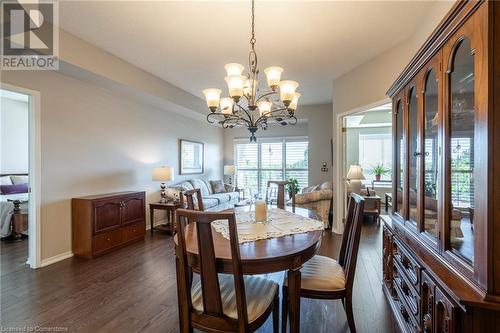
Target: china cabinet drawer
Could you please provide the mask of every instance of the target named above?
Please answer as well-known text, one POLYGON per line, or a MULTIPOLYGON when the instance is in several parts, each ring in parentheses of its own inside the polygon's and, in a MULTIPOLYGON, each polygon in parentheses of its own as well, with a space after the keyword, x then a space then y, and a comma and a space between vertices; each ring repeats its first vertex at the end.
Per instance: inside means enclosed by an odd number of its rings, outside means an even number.
POLYGON ((395 286, 395 296, 393 297, 394 311, 396 316, 402 324, 400 327, 405 333, 416 333, 421 332, 416 319, 407 309, 405 305, 404 301, 401 300, 401 295, 398 288, 395 286))
POLYGON ((413 287, 417 290, 419 289, 420 281, 421 266, 418 263, 409 253, 403 246, 401 242, 396 238, 394 239, 393 254, 393 259, 396 263, 400 265, 401 269, 401 273, 404 274, 407 279, 413 287))
POLYGON ((401 269, 398 264, 394 263, 393 272, 393 281, 394 287, 399 291, 401 300, 406 304, 409 311, 415 318, 419 318, 420 312, 420 297, 418 293, 410 284, 404 275, 399 273, 401 269))

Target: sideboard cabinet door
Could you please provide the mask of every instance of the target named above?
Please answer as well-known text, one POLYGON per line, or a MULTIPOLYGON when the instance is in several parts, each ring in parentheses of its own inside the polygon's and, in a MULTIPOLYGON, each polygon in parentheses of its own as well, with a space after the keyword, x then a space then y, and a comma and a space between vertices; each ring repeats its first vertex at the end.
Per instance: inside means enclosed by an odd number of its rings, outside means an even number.
POLYGON ((145 212, 144 208, 145 206, 144 197, 140 196, 136 196, 132 197, 126 198, 122 201, 122 224, 129 224, 139 222, 145 220, 145 212))
POLYGON ((114 229, 119 227, 121 222, 121 207, 120 200, 116 199, 114 200, 102 201, 98 201, 94 203, 94 233, 96 234, 114 229))

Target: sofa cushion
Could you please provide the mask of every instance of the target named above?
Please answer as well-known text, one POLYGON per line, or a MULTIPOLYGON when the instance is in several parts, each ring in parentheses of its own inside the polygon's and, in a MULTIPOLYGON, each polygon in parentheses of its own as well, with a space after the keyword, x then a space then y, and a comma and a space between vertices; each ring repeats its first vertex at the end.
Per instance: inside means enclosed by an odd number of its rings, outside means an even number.
POLYGON ((214 192, 212 188, 211 182, 207 180, 203 179, 202 180, 205 184, 208 190, 209 195, 210 194, 214 194, 214 192))
POLYGON ((332 182, 327 181, 327 182, 322 183, 319 188, 321 190, 332 190, 333 188, 332 182))
POLYGON ((312 185, 314 186, 304 187, 301 192, 302 193, 309 193, 315 191, 319 189, 319 185, 312 185))
POLYGON ((225 193, 216 193, 218 194, 214 194, 204 197, 203 196, 203 200, 205 200, 205 198, 212 199, 214 199, 218 201, 218 204, 221 204, 230 201, 230 196, 225 193))
POLYGON ((219 205, 219 201, 215 198, 204 197, 202 198, 204 209, 209 209, 219 205))
POLYGON ((222 180, 217 180, 215 181, 210 181, 212 188, 214 194, 221 193, 225 193, 226 191, 226 189, 222 180))
POLYGON ((194 188, 192 184, 188 181, 186 181, 181 183, 175 186, 180 187, 185 191, 193 190, 194 188))
POLYGON ((209 190, 207 185, 204 180, 200 179, 194 179, 190 180, 190 182, 193 186, 195 188, 201 189, 200 190, 203 197, 207 196, 211 194, 209 190))
MULTIPOLYGON (((239 198, 239 193, 237 192, 230 192, 226 193, 218 193, 207 196, 207 198, 216 199, 218 200, 219 204, 221 204, 232 201, 237 200, 235 199, 239 198)), ((206 197, 202 198, 205 199, 205 198, 206 197)))

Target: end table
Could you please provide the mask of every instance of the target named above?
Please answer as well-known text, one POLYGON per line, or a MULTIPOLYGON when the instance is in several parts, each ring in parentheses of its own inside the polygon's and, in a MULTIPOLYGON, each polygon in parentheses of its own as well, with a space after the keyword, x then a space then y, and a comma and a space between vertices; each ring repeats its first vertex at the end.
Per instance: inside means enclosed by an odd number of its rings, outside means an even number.
POLYGON ((161 203, 156 202, 156 203, 149 203, 150 211, 150 217, 151 235, 153 235, 155 229, 159 230, 166 231, 172 234, 175 232, 175 222, 174 220, 175 210, 181 207, 181 202, 173 202, 161 203), (159 225, 155 227, 154 224, 154 214, 155 210, 164 210, 167 214, 166 219, 166 223, 159 225))

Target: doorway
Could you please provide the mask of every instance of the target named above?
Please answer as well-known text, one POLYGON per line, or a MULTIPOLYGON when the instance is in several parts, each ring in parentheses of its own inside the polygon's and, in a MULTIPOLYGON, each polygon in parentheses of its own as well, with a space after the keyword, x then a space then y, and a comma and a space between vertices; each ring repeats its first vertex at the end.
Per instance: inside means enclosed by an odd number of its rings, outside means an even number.
POLYGON ((343 114, 338 116, 339 146, 338 156, 339 164, 337 178, 337 187, 339 191, 337 206, 338 216, 344 217, 347 207, 347 196, 351 191, 358 192, 363 195, 370 195, 375 196, 370 202, 378 201, 373 205, 380 208, 380 214, 386 213, 386 201, 390 199, 390 194, 392 186, 391 176, 392 168, 392 104, 386 100, 373 105, 343 114), (351 168, 356 179, 348 179, 351 168))
POLYGON ((40 267, 40 230, 39 226, 40 198, 39 194, 40 166, 40 140, 39 93, 34 91, 1 83, 0 92, 0 231, 3 269, 14 270, 23 267, 26 263, 32 268, 40 267))

